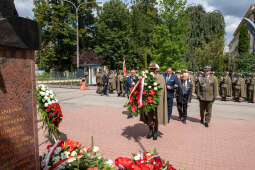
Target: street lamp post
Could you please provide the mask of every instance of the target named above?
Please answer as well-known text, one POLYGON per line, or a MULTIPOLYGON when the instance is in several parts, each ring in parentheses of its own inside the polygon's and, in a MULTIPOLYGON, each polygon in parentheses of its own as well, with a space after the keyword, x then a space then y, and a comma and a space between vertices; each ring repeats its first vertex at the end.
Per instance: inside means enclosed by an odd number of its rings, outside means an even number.
POLYGON ((80 54, 79 49, 79 20, 78 20, 79 18, 78 13, 81 6, 87 4, 98 3, 102 3, 100 2, 86 2, 88 1, 81 3, 80 3, 77 5, 76 5, 72 2, 68 0, 63 0, 63 1, 68 3, 72 5, 75 9, 76 21, 77 25, 76 23, 76 44, 77 48, 76 46, 77 63, 77 72, 78 74, 79 66, 79 52, 80 54))

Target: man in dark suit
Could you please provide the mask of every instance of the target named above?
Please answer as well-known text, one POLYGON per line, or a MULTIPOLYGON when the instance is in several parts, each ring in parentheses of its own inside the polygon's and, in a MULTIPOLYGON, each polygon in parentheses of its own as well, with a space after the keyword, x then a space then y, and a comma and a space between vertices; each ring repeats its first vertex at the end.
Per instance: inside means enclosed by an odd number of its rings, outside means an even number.
POLYGON ((108 90, 109 76, 109 72, 110 71, 106 70, 102 78, 103 85, 103 89, 101 93, 101 96, 106 95, 108 95, 107 90, 108 90))
POLYGON ((167 94, 168 110, 168 121, 169 123, 171 118, 173 105, 174 91, 175 87, 177 84, 178 83, 176 75, 172 72, 172 68, 168 67, 170 68, 167 68, 165 75, 164 73, 164 77, 166 84, 167 90, 167 94))
POLYGON ((179 120, 183 121, 184 125, 185 123, 186 125, 187 113, 188 102, 191 102, 192 96, 192 89, 193 87, 192 82, 189 81, 189 74, 187 73, 183 73, 183 75, 182 80, 178 80, 178 87, 176 93, 177 108, 179 113, 179 120))
POLYGON ((127 78, 125 88, 125 94, 127 94, 128 93, 130 88, 131 88, 133 83, 138 79, 136 75, 136 70, 132 69, 131 71, 131 75, 127 78))

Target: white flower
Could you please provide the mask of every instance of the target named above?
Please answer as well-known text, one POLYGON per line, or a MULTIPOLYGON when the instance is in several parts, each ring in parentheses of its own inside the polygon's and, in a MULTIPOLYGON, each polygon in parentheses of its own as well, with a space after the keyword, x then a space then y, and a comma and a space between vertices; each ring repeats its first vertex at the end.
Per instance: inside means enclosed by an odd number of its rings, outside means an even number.
POLYGON ((49 107, 47 106, 50 104, 46 103, 44 105, 45 107, 49 107))
POLYGON ((142 71, 142 75, 146 74, 144 73, 146 72, 142 71))
POLYGON ((154 90, 157 91, 159 89, 156 87, 154 87, 154 90))
POLYGON ((147 83, 144 83, 144 86, 147 86, 147 83))
POLYGON ((54 94, 52 90, 49 90, 49 94, 54 94))
POLYGON ((157 83, 155 82, 152 84, 155 86, 157 86, 157 83))
POLYGON ((48 100, 48 96, 45 95, 44 98, 46 100, 48 100))
POLYGON ((76 158, 70 158, 72 159, 68 159, 67 162, 70 163, 76 160, 76 158))
POLYGON ((59 102, 57 101, 59 100, 55 99, 55 103, 59 102))
POLYGON ((133 83, 132 81, 132 85, 135 85, 134 81, 133 83))
POLYGON ((95 153, 99 151, 99 147, 98 146, 94 146, 93 148, 93 152, 95 152, 95 153))
POLYGON ((64 153, 66 157, 69 157, 70 153, 70 152, 65 151, 64 153))
POLYGON ((145 70, 145 73, 149 73, 148 70, 145 70))
POLYGON ((59 154, 61 151, 62 150, 61 147, 57 147, 54 153, 57 154, 59 154))
POLYGON ((113 161, 112 160, 108 160, 107 162, 106 160, 106 165, 107 163, 110 167, 111 166, 113 165, 113 161))
POLYGON ((41 88, 42 91, 46 91, 46 88, 44 87, 41 88))
POLYGON ((71 154, 71 156, 74 156, 74 158, 77 154, 74 150, 71 154))
POLYGON ((50 96, 51 99, 54 99, 54 95, 52 93, 50 96))
POLYGON ((147 87, 150 89, 153 87, 149 86, 147 87))
POLYGON ((152 72, 149 73, 153 76, 155 74, 152 72))
POLYGON ((60 156, 56 156, 54 159, 54 163, 56 163, 60 160, 60 156))
POLYGON ((42 96, 45 96, 45 92, 40 92, 41 97, 42 96))
POLYGON ((141 158, 139 154, 135 156, 134 159, 136 160, 140 160, 141 158))
POLYGON ((84 148, 80 151, 86 153, 87 153, 87 149, 85 148, 84 148))
POLYGON ((48 104, 51 105, 52 103, 52 101, 48 100, 48 104))
POLYGON ((61 160, 63 160, 67 158, 68 157, 64 154, 66 153, 61 153, 61 160))

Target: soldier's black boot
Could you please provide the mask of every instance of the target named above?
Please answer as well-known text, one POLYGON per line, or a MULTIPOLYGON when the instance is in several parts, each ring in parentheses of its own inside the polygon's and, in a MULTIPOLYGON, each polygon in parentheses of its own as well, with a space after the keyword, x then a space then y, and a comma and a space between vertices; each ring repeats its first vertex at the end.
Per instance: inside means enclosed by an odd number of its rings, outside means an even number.
POLYGON ((151 127, 149 127, 149 132, 147 136, 147 139, 151 139, 149 138, 153 137, 153 128, 151 127))
POLYGON ((206 121, 205 126, 206 127, 207 127, 208 129, 209 125, 206 121))
POLYGON ((157 140, 158 134, 158 129, 156 128, 154 128, 153 139, 153 140, 157 140))

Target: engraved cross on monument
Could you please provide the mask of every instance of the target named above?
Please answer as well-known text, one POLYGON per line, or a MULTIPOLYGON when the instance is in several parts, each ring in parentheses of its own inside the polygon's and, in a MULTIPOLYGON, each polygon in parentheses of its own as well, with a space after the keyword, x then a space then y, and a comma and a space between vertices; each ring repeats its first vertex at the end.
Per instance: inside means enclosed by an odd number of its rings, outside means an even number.
POLYGON ((4 169, 17 170, 15 169, 34 170, 39 170, 39 162, 38 139, 35 90, 36 90, 35 74, 34 51, 40 49, 40 32, 39 26, 36 22, 18 16, 13 0, 0 0, 0 149, 1 153, 0 160, 0 170, 4 169))

